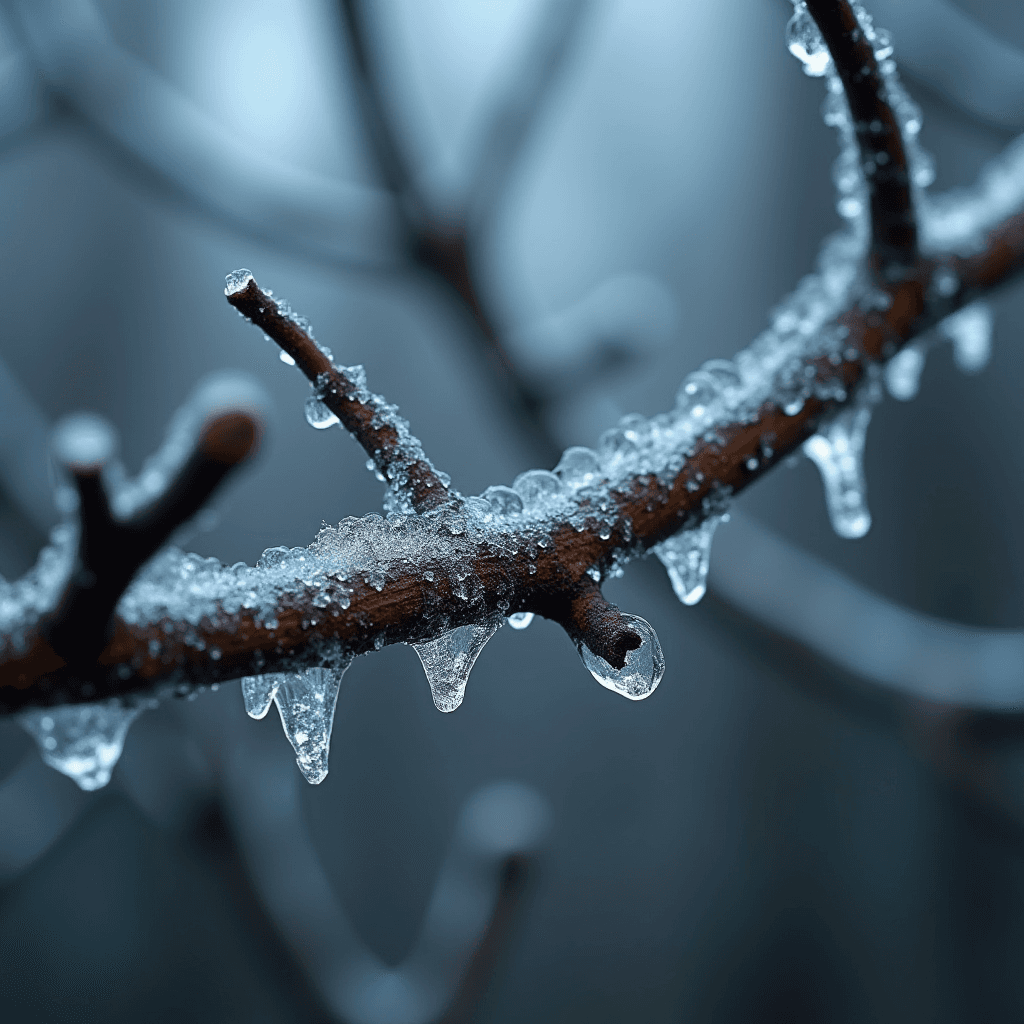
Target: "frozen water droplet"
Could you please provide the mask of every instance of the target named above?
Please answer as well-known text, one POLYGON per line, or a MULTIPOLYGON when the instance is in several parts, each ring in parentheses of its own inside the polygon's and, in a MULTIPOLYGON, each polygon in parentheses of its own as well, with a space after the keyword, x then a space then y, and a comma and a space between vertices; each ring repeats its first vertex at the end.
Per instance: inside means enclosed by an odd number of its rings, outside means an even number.
POLYGON ((641 638, 642 642, 639 647, 628 652, 623 669, 616 669, 584 644, 580 645, 579 652, 584 663, 596 680, 603 686, 633 700, 640 700, 650 695, 660 683, 666 665, 659 640, 652 626, 644 618, 624 613, 621 618, 628 624, 629 630, 641 638))
POLYGON ((460 706, 464 698, 470 673, 477 658, 487 642, 499 628, 502 619, 458 627, 432 640, 412 645, 422 663, 436 708, 443 712, 452 712, 460 706))
POLYGON ((866 504, 866 484, 863 466, 863 455, 867 429, 871 415, 871 409, 862 404, 841 411, 837 416, 804 444, 803 451, 818 467, 823 483, 828 511, 833 528, 838 535, 847 538, 856 538, 866 535, 871 524, 871 517, 866 504))
POLYGON ((599 438, 598 447, 600 463, 604 470, 609 472, 622 471, 627 471, 632 461, 639 452, 638 446, 625 430, 618 428, 608 428, 599 438))
POLYGON ((926 350, 922 344, 913 344, 905 347, 887 363, 884 371, 886 388, 894 399, 908 402, 917 396, 922 372, 925 364, 926 350))
POLYGON ((532 622, 534 618, 534 613, 530 612, 519 612, 508 617, 508 622, 511 627, 518 630, 526 629, 532 622))
POLYGON ((885 29, 877 29, 872 43, 876 60, 881 61, 893 55, 894 49, 889 31, 885 29))
POLYGON ((523 509, 523 501, 519 494, 510 488, 502 485, 488 487, 483 495, 497 514, 503 516, 519 515, 523 509))
POLYGON ((590 486, 597 483, 603 476, 597 454, 589 448, 576 446, 566 449, 556 467, 555 472, 566 486, 573 489, 578 489, 590 486))
POLYGON ((350 660, 338 667, 309 669, 299 673, 286 675, 281 678, 273 698, 278 708, 284 731, 295 752, 297 763, 303 775, 310 784, 318 784, 327 777, 330 740, 336 703, 342 678, 349 665, 350 660))
POLYGON ((513 484, 513 488, 523 500, 524 507, 531 511, 546 511, 559 502, 565 495, 565 490, 560 479, 552 472, 544 470, 531 470, 518 475, 513 484))
POLYGON ((688 375, 677 396, 677 408, 694 420, 697 425, 703 425, 713 419, 714 405, 721 395, 718 382, 713 375, 702 370, 688 375))
POLYGON ((108 703, 75 705, 22 712, 18 717, 20 724, 36 740, 43 762, 71 778, 83 791, 94 791, 106 785, 119 758, 130 725, 141 712, 141 708, 126 708, 114 700, 108 703))
POLYGON ((243 268, 234 271, 225 276, 225 295, 230 296, 238 293, 244 290, 247 286, 249 282, 253 280, 253 276, 249 270, 243 268))
POLYGON ((706 593, 706 582, 709 569, 711 544, 715 530, 722 519, 720 515, 710 516, 696 528, 680 532, 655 547, 654 552, 666 568, 674 591, 679 600, 686 605, 695 605, 706 593))
POLYGON ((281 683, 288 676, 280 674, 269 674, 257 676, 249 676, 242 678, 241 683, 242 694, 247 714, 252 718, 258 720, 265 717, 281 683))
POLYGON ((281 350, 279 354, 280 361, 287 365, 292 366, 296 365, 293 357, 283 350, 281 350))
POLYGON ((314 396, 306 398, 305 407, 305 416, 308 423, 316 429, 326 429, 340 422, 338 417, 319 399, 314 396))
POLYGON ((939 328, 952 342, 955 365, 964 373, 977 373, 988 364, 991 352, 991 341, 994 321, 992 309, 988 303, 980 301, 967 306, 945 319, 939 328))
POLYGON ((791 54, 801 61, 805 74, 812 77, 822 77, 831 65, 831 56, 816 24, 802 3, 788 23, 786 31, 787 46, 791 54))

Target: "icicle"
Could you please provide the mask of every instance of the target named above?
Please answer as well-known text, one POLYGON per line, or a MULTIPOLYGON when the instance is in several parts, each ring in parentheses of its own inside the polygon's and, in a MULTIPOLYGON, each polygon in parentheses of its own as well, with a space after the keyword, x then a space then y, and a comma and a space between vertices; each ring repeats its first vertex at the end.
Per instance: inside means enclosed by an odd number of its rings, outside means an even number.
POLYGON ((644 618, 624 613, 621 618, 628 623, 630 631, 642 638, 641 646, 628 652, 623 669, 616 669, 584 644, 579 645, 579 653, 584 663, 596 680, 603 686, 633 700, 643 700, 656 689, 664 673, 665 663, 659 640, 652 626, 644 618))
POLYGON ((45 763, 69 777, 84 791, 94 791, 106 785, 121 754, 129 727, 143 709, 139 707, 127 708, 115 701, 101 704, 71 705, 48 709, 25 711, 18 716, 19 723, 35 740, 45 763))
POLYGON ((463 701, 470 673, 477 658, 487 642, 497 630, 501 623, 500 618, 489 621, 456 628, 430 641, 413 644, 423 666, 436 708, 443 712, 451 712, 458 708, 463 701))
POLYGON ((530 612, 519 612, 508 617, 508 622, 511 627, 518 630, 526 629, 532 622, 534 618, 534 613, 530 612))
POLYGON ((259 720, 265 717, 282 682, 289 677, 281 674, 268 674, 257 676, 248 676, 241 679, 241 686, 246 712, 251 718, 259 720))
POLYGON ((818 467, 823 483, 829 515, 835 532, 841 537, 856 538, 866 535, 872 520, 866 503, 866 484, 863 467, 863 455, 867 428, 871 417, 871 409, 866 403, 860 404, 843 410, 803 445, 804 452, 818 467))
POLYGON ((918 395, 921 375, 925 364, 926 348, 922 343, 915 343, 907 346, 895 355, 885 366, 884 374, 886 387, 892 397, 900 401, 910 401, 918 395))
POLYGON ((335 708, 342 678, 349 665, 350 660, 339 667, 309 669, 302 672, 280 677, 273 699, 277 706, 285 733, 294 750, 298 766, 309 783, 319 784, 327 777, 330 740, 335 708))
POLYGON ((711 545, 714 533, 723 516, 715 515, 709 517, 696 528, 682 531, 653 548, 654 552, 666 568, 676 595, 684 605, 694 605, 705 595, 711 545))
POLYGON ((964 373, 977 373, 986 366, 990 358, 993 323, 993 313, 990 305, 982 300, 967 306, 945 319, 940 326, 940 330, 952 342, 955 365, 964 373))
POLYGON ((321 400, 314 396, 306 398, 305 407, 305 416, 308 423, 316 429, 326 429, 338 423, 339 419, 321 400))

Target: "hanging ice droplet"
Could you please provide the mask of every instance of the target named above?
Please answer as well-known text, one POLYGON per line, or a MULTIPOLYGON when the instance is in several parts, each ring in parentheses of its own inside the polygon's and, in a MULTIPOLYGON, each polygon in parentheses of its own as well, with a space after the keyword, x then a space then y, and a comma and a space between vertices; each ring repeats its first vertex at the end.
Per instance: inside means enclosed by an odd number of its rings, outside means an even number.
POLYGON ((603 476, 597 454, 589 448, 576 446, 568 448, 564 451, 554 472, 558 475, 564 485, 575 490, 596 484, 603 476))
POLYGON ((519 612, 508 617, 508 622, 511 627, 518 630, 526 629, 532 622, 534 618, 534 613, 530 612, 519 612))
POLYGON ((327 777, 330 740, 336 703, 342 678, 351 661, 338 667, 310 669, 281 678, 273 699, 277 706, 284 731, 295 752, 297 763, 303 775, 310 784, 319 784, 327 777))
POLYGON ((141 708, 127 708, 115 701, 105 703, 76 705, 22 712, 18 717, 20 724, 35 739, 44 762, 73 780, 83 791, 94 791, 106 785, 121 754, 129 727, 141 712, 141 708))
POLYGON ((293 357, 282 349, 279 354, 280 361, 287 365, 292 366, 296 365, 293 357))
POLYGON ((230 296, 238 293, 244 290, 253 278, 253 274, 247 269, 243 268, 234 271, 225 276, 225 295, 230 296))
POLYGON ((961 371, 967 373, 976 373, 983 369, 988 363, 991 353, 991 343, 994 319, 991 307, 987 302, 979 301, 965 307, 944 320, 940 328, 953 344, 954 363, 961 371))
POLYGON ((711 544, 715 531, 723 516, 710 516, 696 528, 682 531, 653 548, 654 552, 667 570, 674 592, 681 602, 688 606, 698 603, 706 591, 706 582, 709 569, 711 544))
POLYGON ((652 626, 644 618, 624 613, 621 618, 628 626, 629 630, 641 638, 641 646, 628 652, 622 669, 616 669, 582 643, 579 647, 579 653, 584 663, 595 679, 603 686, 633 700, 643 700, 656 689, 662 678, 665 668, 665 661, 659 640, 652 626))
POLYGON ((463 701, 470 673, 477 658, 489 639, 494 635, 501 623, 500 618, 486 622, 458 627, 432 640, 412 645, 422 663, 436 708, 443 712, 451 712, 458 708, 463 701))
POLYGON ((287 679, 287 675, 277 674, 242 677, 241 684, 242 693, 246 711, 251 718, 259 720, 265 717, 283 680, 287 679))
POLYGON ((802 3, 788 23, 786 33, 787 46, 791 54, 801 61, 805 75, 812 77, 822 77, 831 63, 831 57, 820 32, 814 20, 802 3))
POLYGON ((322 401, 314 396, 309 396, 305 402, 305 416, 308 423, 316 429, 326 429, 338 423, 339 419, 322 401))
POLYGON ((887 363, 884 371, 886 387, 892 397, 900 401, 910 401, 918 395, 921 375, 925 364, 926 350, 922 344, 913 344, 905 347, 887 363))
POLYGON ((871 517, 866 504, 866 484, 863 467, 863 455, 867 429, 871 416, 871 409, 863 404, 840 411, 835 418, 804 443, 803 451, 818 467, 823 483, 830 520, 836 533, 844 538, 856 538, 866 535, 871 524, 871 517))

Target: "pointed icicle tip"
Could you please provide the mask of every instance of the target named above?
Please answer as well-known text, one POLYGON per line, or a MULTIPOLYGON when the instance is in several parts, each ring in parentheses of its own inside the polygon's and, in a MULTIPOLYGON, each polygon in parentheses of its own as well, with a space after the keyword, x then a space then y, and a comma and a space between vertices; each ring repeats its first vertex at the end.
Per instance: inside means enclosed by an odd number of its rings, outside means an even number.
POLYGON ((248 676, 241 679, 241 688, 246 711, 251 718, 259 720, 265 717, 281 684, 289 676, 280 674, 269 674, 257 676, 248 676))
POLYGON ((699 602, 706 592, 710 560, 710 552, 713 535, 723 516, 715 515, 709 517, 696 528, 682 531, 653 548, 654 552, 666 568, 675 594, 684 605, 692 606, 699 602))
POLYGON ((471 671, 478 656, 502 622, 501 618, 480 623, 476 623, 451 630, 432 640, 412 645, 420 659, 426 675, 435 706, 439 711, 447 713, 456 710, 462 703, 471 671))
POLYGON ((852 539, 864 536, 870 528, 871 518, 866 501, 866 483, 863 465, 864 449, 867 429, 871 416, 871 409, 863 404, 842 411, 803 445, 803 452, 817 465, 824 486, 827 508, 833 528, 839 536, 852 539))
POLYGON ((343 676, 352 659, 336 667, 311 669, 281 677, 273 698, 278 708, 284 731, 295 752, 297 764, 307 781, 315 785, 320 783, 327 777, 330 741, 336 704, 343 676))
POLYGON ((651 625, 642 617, 624 613, 621 618, 630 631, 641 638, 641 645, 627 653, 623 669, 616 669, 584 644, 579 644, 579 653, 584 663, 595 679, 603 686, 633 700, 642 700, 654 692, 663 677, 665 666, 664 656, 656 633, 651 625))
POLYGON ((36 740, 42 759, 46 764, 69 777, 84 791, 94 791, 106 786, 120 757, 129 727, 143 709, 138 707, 128 708, 115 701, 99 704, 74 705, 22 712, 18 717, 20 724, 36 740))

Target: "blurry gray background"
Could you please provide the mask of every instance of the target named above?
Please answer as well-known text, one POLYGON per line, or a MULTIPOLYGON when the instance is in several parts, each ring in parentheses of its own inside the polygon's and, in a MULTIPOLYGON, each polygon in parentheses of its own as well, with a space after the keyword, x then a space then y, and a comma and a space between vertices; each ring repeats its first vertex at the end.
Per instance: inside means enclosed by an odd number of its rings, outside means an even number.
MULTIPOLYGON (((497 970, 474 1012, 479 1021, 944 1021, 1024 1019, 1024 834, 965 805, 922 759, 906 733, 835 694, 847 681, 709 598, 693 610, 679 606, 664 575, 645 564, 607 585, 608 597, 656 626, 669 667, 657 693, 634 705, 595 685, 560 628, 539 619, 524 633, 501 629, 479 660, 460 711, 438 715, 413 650, 399 646, 356 661, 341 688, 327 781, 301 790, 301 814, 335 893, 368 947, 396 964, 412 945, 464 798, 481 783, 508 777, 536 787, 551 805, 551 831, 497 970)), ((117 424, 130 470, 157 446, 169 417, 203 373, 229 367, 253 372, 274 399, 263 458, 221 496, 189 546, 226 562, 255 561, 266 546, 308 544, 322 523, 379 510, 381 491, 356 444, 337 431, 313 432, 302 418, 306 384, 223 300, 223 274, 242 265, 305 315, 341 361, 365 364, 371 387, 399 404, 436 464, 470 495, 532 467, 535 456, 465 346, 466 321, 433 284, 412 273, 352 271, 234 231, 176 197, 60 107, 0 142, 0 359, 47 419, 90 408, 117 424)), ((732 355, 765 327, 767 312, 809 271, 823 235, 837 226, 830 173, 837 146, 819 116, 822 82, 805 78, 782 41, 790 6, 781 0, 606 0, 592 8, 485 242, 486 288, 524 373, 550 373, 536 328, 606 285, 636 357, 553 408, 549 424, 562 444, 590 444, 622 414, 667 409, 683 376, 707 358, 732 355)), ((223 859, 214 780, 235 743, 251 743, 298 776, 276 718, 247 722, 235 684, 139 720, 109 789, 84 797, 57 775, 22 794, 52 836, 0 892, 0 1017, 3 1021, 301 1021, 326 1018, 300 963, 223 859)), ((866 586, 917 610, 977 625, 1019 627, 1024 586, 1021 288, 998 298, 994 359, 977 378, 957 375, 947 347, 930 355, 918 401, 880 407, 868 437, 867 469, 874 526, 865 540, 841 541, 831 533, 814 467, 781 468, 741 500, 740 507, 866 586)), ((172 5, 109 0, 98 6, 117 41, 254 150, 328 177, 372 184, 333 6, 326 0, 177 0, 172 5)), ((433 195, 454 195, 490 98, 504 85, 542 0, 391 0, 373 7, 392 101, 433 195)), ((908 84, 926 111, 922 143, 938 157, 938 188, 969 181, 1014 133, 970 96, 943 95, 943 78, 922 53, 908 84)), ((1024 50, 1024 15, 1013 0, 961 0, 955 5, 1005 44, 1024 50)), ((0 572, 13 576, 32 562, 34 531, 14 502, 2 496, 0 572)), ((0 722, 0 767, 8 774, 34 754, 15 725, 0 722)), ((11 19, 0 27, 7 53, 24 47, 11 19)), ((895 25, 896 57, 913 25, 895 25)))

